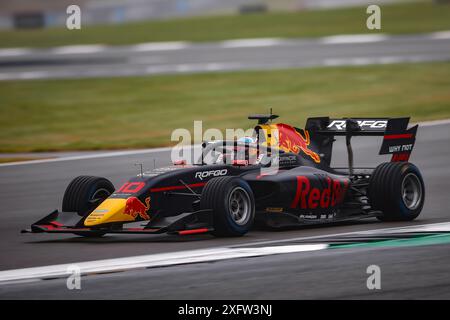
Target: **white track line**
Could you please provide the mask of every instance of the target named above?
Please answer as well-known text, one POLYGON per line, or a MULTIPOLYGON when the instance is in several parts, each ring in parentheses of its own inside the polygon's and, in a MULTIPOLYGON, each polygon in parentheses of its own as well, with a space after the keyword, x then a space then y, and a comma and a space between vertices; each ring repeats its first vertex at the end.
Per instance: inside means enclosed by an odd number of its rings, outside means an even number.
POLYGON ((357 66, 375 64, 377 58, 361 57, 358 57, 354 58, 329 58, 324 60, 323 63, 324 66, 331 66, 329 67, 338 66, 347 66, 352 65, 357 66))
POLYGON ((356 35, 340 35, 323 37, 318 39, 318 41, 324 44, 340 44, 361 43, 368 43, 384 41, 389 39, 389 36, 382 34, 358 34, 356 35))
POLYGON ((138 150, 121 151, 113 152, 107 152, 94 154, 75 156, 48 159, 44 159, 25 161, 16 162, 8 163, 4 163, 0 164, 0 167, 6 166, 23 165, 45 163, 57 162, 89 159, 102 158, 117 157, 122 156, 142 154, 160 152, 169 151, 173 148, 169 147, 164 147, 162 148, 158 148, 138 150))
MULTIPOLYGON (((437 223, 429 224, 414 226, 410 226, 394 228, 381 229, 383 234, 395 233, 418 232, 449 232, 450 230, 450 222, 443 222, 441 223, 437 223)), ((369 230, 361 232, 361 234, 370 234, 379 233, 379 231, 373 230, 369 230)))
POLYGON ((420 122, 418 123, 414 123, 414 125, 417 124, 419 124, 419 126, 426 127, 432 126, 445 125, 450 124, 450 119, 445 119, 441 120, 435 120, 420 122))
POLYGON ((30 80, 47 78, 49 76, 49 72, 47 71, 26 71, 28 72, 23 72, 19 74, 19 79, 24 80, 30 80))
POLYGON ((68 268, 75 265, 80 268, 81 275, 86 275, 96 273, 105 273, 145 268, 170 266, 183 264, 209 262, 221 260, 262 256, 293 253, 321 250, 328 248, 327 244, 304 244, 300 245, 294 245, 267 247, 251 248, 223 248, 194 250, 129 257, 67 264, 2 271, 0 273, 0 284, 34 279, 39 280, 47 278, 69 277, 68 268))
POLYGON ((50 73, 47 71, 25 71, 27 72, 11 73, 0 73, 0 80, 28 80, 45 79, 49 77, 50 73))
POLYGON ((0 49, 0 57, 18 56, 32 53, 32 51, 31 49, 23 48, 8 48, 4 49, 0 49))
POLYGON ((382 64, 410 63, 433 61, 445 60, 447 59, 435 59, 437 58, 421 55, 415 56, 408 56, 404 57, 400 56, 390 56, 368 57, 339 58, 328 58, 323 60, 322 65, 330 67, 347 66, 360 66, 382 64))
POLYGON ((179 50, 187 48, 191 45, 190 44, 189 42, 183 42, 179 41, 181 42, 162 42, 144 43, 138 44, 131 47, 133 51, 141 52, 150 51, 162 51, 179 50))
POLYGON ((444 39, 450 39, 450 31, 442 31, 438 32, 435 32, 428 35, 433 39, 439 40, 444 39))
POLYGON ((256 47, 262 47, 273 46, 281 44, 283 41, 283 39, 275 38, 263 38, 259 39, 258 38, 254 39, 247 39, 229 40, 221 42, 220 45, 223 48, 235 48, 256 47))
MULTIPOLYGON (((177 65, 167 66, 167 70, 171 70, 174 72, 182 73, 201 72, 221 71, 230 70, 234 70, 240 67, 242 65, 239 63, 235 63, 231 62, 227 63, 215 62, 209 63, 203 63, 185 64, 181 64, 177 65)), ((150 67, 148 70, 157 70, 150 67)), ((159 67, 164 67, 163 65, 159 67)))
POLYGON ((106 46, 98 44, 94 45, 78 45, 66 46, 58 47, 51 49, 51 52, 55 54, 82 54, 95 53, 103 51, 106 49, 106 46))
POLYGON ((280 244, 288 242, 305 241, 313 240, 325 238, 332 238, 345 236, 360 235, 386 234, 395 233, 418 232, 450 232, 450 222, 441 222, 443 223, 438 223, 418 225, 407 226, 401 227, 394 227, 377 229, 373 229, 362 231, 355 231, 343 233, 329 234, 315 236, 303 237, 292 238, 273 240, 263 241, 259 241, 247 244, 242 244, 231 246, 231 247, 235 248, 252 246, 265 245, 269 245, 280 244))
MULTIPOLYGON (((371 34, 344 34, 314 38, 307 38, 308 41, 312 40, 324 44, 340 44, 363 43, 379 42, 404 36, 405 35, 371 34)), ((221 41, 210 44, 225 48, 234 48, 257 47, 275 46, 281 44, 298 40, 305 40, 305 38, 253 38, 249 39, 238 39, 221 41)), ((183 41, 173 41, 171 42, 153 42, 136 44, 128 47, 133 51, 158 51, 179 50, 189 48, 196 45, 195 43, 183 41)), ((100 44, 93 44, 91 45, 75 45, 55 47, 48 49, 50 53, 61 54, 79 54, 100 52, 106 50, 108 46, 100 44)), ((29 48, 5 48, 0 50, 0 57, 17 56, 34 54, 33 51, 41 49, 29 48)), ((450 29, 441 31, 423 34, 418 34, 426 38, 440 40, 450 39, 450 29)))

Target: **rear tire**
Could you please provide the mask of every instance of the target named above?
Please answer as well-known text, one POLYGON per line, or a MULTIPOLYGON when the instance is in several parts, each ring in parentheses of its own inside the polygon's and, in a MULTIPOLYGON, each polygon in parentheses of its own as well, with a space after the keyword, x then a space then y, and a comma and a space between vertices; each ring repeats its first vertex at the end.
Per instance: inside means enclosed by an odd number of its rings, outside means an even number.
POLYGON ((226 176, 212 179, 204 186, 201 196, 200 207, 203 209, 212 209, 213 213, 213 225, 214 231, 211 233, 216 236, 227 237, 232 237, 241 236, 247 233, 253 225, 255 214, 255 203, 253 193, 247 182, 237 177, 230 177, 226 176))
POLYGON ((370 203, 373 209, 383 213, 376 218, 382 221, 410 221, 415 219, 420 213, 424 205, 425 193, 425 188, 422 176, 418 168, 413 164, 406 162, 390 162, 379 165, 374 171, 370 179, 368 193, 370 203))
MULTIPOLYGON (((73 179, 66 189, 63 199, 62 207, 62 211, 67 212, 74 212, 83 217, 87 217, 94 209, 115 191, 113 184, 108 180, 102 177, 86 176, 79 176, 73 179)), ((86 237, 101 237, 106 233, 100 231, 97 233, 88 232, 90 233, 79 232, 74 234, 86 237)))

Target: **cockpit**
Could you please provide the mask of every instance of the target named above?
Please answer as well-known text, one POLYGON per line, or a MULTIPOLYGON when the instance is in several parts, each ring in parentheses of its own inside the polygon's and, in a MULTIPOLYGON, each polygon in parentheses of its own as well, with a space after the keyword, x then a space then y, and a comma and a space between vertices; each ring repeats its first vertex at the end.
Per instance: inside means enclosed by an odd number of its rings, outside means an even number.
POLYGON ((203 149, 202 156, 202 164, 219 164, 242 165, 240 166, 249 165, 263 165, 261 166, 269 165, 274 158, 278 153, 278 151, 272 150, 254 143, 247 143, 250 141, 221 141, 215 142, 206 143, 203 149))

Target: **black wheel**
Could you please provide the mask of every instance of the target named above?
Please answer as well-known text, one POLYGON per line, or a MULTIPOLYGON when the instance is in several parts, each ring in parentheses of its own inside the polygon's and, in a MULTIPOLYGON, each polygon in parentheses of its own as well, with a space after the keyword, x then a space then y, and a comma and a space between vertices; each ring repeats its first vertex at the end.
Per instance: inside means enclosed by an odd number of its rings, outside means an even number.
MULTIPOLYGON (((83 217, 85 217, 91 213, 97 206, 113 193, 115 189, 112 183, 108 180, 104 178, 91 176, 79 176, 73 179, 66 189, 63 199, 62 208, 63 212, 74 212, 83 217)), ((75 234, 88 237, 99 237, 104 235, 104 232, 99 231, 98 233, 83 233, 83 231, 75 234)))
POLYGON ((255 207, 253 193, 249 185, 243 180, 237 177, 218 177, 210 180, 205 186, 202 192, 200 206, 203 209, 213 209, 213 224, 214 230, 212 233, 216 236, 232 237, 233 236, 241 236, 248 232, 253 224, 255 213, 255 207))
POLYGON ((420 213, 423 207, 425 198, 425 188, 422 176, 418 168, 413 164, 406 162, 390 162, 379 165, 374 171, 370 179, 368 193, 370 203, 373 209, 381 211, 382 215, 378 216, 378 219, 384 221, 409 221, 415 219, 420 213))

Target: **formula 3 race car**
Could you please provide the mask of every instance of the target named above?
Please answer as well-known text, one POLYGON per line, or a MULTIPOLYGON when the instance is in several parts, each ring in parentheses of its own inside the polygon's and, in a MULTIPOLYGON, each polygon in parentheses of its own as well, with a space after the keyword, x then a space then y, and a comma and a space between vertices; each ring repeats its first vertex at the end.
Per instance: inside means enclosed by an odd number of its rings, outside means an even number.
POLYGON ((420 213, 424 204, 425 188, 421 174, 416 166, 408 162, 413 147, 418 126, 407 129, 409 118, 333 119, 326 117, 309 118, 304 130, 285 124, 271 122, 279 116, 269 114, 248 116, 258 121, 253 136, 238 140, 203 143, 201 157, 197 163, 189 164, 185 161, 180 161, 169 167, 159 168, 137 175, 116 190, 111 182, 104 178, 89 176, 77 176, 68 186, 64 195, 61 212, 56 210, 33 224, 24 232, 71 233, 82 236, 100 237, 107 233, 132 234, 151 234, 164 233, 185 235, 209 232, 216 236, 241 236, 248 232, 254 223, 261 223, 274 228, 297 225, 326 223, 374 217, 384 221, 407 221, 415 219, 420 213), (391 161, 379 165, 375 168, 354 168, 351 141, 352 136, 384 136, 379 154, 392 154, 391 161), (335 136, 345 136, 348 155, 348 168, 338 169, 330 167, 332 151, 335 136))

